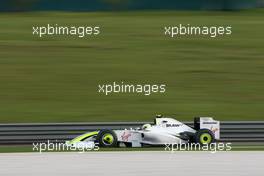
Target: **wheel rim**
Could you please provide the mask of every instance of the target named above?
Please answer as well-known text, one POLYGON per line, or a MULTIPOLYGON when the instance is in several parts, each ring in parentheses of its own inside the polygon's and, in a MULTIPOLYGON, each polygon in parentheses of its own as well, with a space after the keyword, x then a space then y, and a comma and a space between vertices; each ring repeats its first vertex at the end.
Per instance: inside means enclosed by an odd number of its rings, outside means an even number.
POLYGON ((112 134, 107 133, 105 134, 104 134, 102 138, 102 143, 103 141, 104 145, 109 145, 113 144, 114 140, 114 138, 112 134))
POLYGON ((205 133, 201 135, 200 138, 200 142, 203 144, 207 144, 211 143, 212 139, 211 135, 207 133, 205 133))

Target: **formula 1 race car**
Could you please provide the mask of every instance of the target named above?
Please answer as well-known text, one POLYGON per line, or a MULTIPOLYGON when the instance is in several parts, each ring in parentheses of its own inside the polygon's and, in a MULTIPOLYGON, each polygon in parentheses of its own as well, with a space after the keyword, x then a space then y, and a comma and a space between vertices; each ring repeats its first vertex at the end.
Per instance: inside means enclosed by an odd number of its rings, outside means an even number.
POLYGON ((220 138, 220 122, 215 120, 210 117, 198 117, 194 118, 194 126, 193 128, 187 125, 172 118, 168 118, 160 116, 157 116, 154 121, 154 125, 148 124, 144 124, 141 128, 133 129, 113 130, 107 129, 86 133, 66 142, 67 145, 76 146, 83 146, 87 144, 93 146, 96 142, 101 147, 117 147, 124 146, 131 147, 154 146, 158 146, 168 144, 200 143, 202 145, 214 143, 216 140, 220 138))

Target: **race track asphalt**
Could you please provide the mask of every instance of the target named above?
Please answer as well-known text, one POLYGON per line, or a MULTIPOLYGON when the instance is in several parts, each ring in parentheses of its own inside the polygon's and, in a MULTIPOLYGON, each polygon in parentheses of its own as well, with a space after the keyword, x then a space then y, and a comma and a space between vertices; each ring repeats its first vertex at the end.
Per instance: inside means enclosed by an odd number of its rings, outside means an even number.
POLYGON ((96 175, 119 176, 169 176, 185 175, 220 176, 264 176, 264 152, 249 152, 243 151, 245 152, 219 152, 214 154, 207 152, 176 152, 172 153, 168 152, 100 152, 78 153, 24 153, 0 154, 0 176, 27 176, 31 175, 40 176, 92 176, 96 175))

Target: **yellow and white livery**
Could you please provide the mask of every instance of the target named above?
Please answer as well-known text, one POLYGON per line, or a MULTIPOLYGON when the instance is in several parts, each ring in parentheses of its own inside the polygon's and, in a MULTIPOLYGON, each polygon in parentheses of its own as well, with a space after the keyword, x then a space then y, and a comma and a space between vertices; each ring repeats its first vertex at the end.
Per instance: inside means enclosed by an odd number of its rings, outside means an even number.
POLYGON ((71 140, 66 142, 67 145, 73 145, 79 147, 83 146, 94 147, 96 143, 101 147, 120 147, 122 146, 133 147, 154 146, 168 144, 182 144, 191 142, 192 143, 199 143, 203 145, 213 143, 220 138, 220 122, 215 120, 210 117, 202 117, 194 118, 194 127, 191 127, 175 119, 159 116, 154 119, 154 124, 144 124, 143 126, 136 129, 122 129, 124 130, 107 129, 95 131, 83 134, 71 140))

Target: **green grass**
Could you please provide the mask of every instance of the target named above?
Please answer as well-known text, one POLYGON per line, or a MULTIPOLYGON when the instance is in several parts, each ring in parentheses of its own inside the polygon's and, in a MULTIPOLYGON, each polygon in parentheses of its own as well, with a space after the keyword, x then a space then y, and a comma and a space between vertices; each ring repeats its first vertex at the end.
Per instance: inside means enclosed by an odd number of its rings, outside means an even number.
POLYGON ((0 146, 0 153, 21 153, 28 152, 32 152, 32 146, 8 146, 2 145, 4 146, 0 146))
POLYGON ((223 12, 176 12, 170 11, 99 13, 62 13, 56 12, 6 13, 0 13, 0 122, 62 122, 95 121, 150 121, 156 113, 174 116, 181 120, 191 120, 195 116, 212 116, 222 120, 263 120, 264 108, 264 80, 264 39, 264 10, 255 10, 253 11, 223 12), (197 25, 233 25, 233 35, 214 39, 206 37, 184 37, 171 39, 163 35, 163 27, 181 24, 197 25), (41 39, 31 35, 33 26, 48 24, 46 23, 64 25, 101 25, 101 35, 97 37, 78 38, 74 37, 46 37, 41 39), (112 83, 114 81, 135 84, 159 84, 163 83, 167 85, 166 94, 154 94, 150 96, 131 94, 116 94, 107 96, 97 93, 98 84, 112 83))

